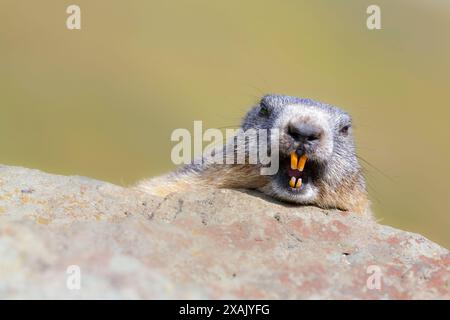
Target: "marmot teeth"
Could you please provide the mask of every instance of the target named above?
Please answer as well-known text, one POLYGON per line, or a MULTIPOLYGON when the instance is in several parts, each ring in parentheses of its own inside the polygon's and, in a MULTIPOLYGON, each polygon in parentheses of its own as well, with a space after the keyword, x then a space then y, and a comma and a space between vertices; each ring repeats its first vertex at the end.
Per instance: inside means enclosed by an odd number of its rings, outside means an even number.
POLYGON ((291 177, 289 183, 289 184, 291 188, 295 188, 296 184, 296 179, 295 177, 291 177))
POLYGON ((298 178, 295 186, 296 188, 300 188, 302 185, 302 178, 298 178))
POLYGON ((291 177, 289 183, 290 187, 293 188, 297 188, 297 189, 301 187, 302 185, 302 178, 291 177))
POLYGON ((307 160, 307 156, 306 155, 302 155, 299 160, 297 168, 299 171, 303 171, 307 160))
POLYGON ((291 153, 291 168, 292 170, 296 170, 298 165, 298 157, 295 151, 291 153))
POLYGON ((303 171, 307 160, 307 156, 303 154, 299 159, 298 156, 296 152, 295 151, 291 153, 291 169, 295 170, 299 170, 301 172, 303 171))
MULTIPOLYGON (((298 170, 299 172, 303 172, 307 158, 307 156, 303 154, 299 159, 298 156, 296 152, 295 151, 291 153, 291 169, 294 170, 298 170)), ((302 185, 302 181, 301 177, 297 177, 293 176, 291 178, 290 176, 289 184, 291 188, 295 188, 297 189, 301 187, 302 185)))

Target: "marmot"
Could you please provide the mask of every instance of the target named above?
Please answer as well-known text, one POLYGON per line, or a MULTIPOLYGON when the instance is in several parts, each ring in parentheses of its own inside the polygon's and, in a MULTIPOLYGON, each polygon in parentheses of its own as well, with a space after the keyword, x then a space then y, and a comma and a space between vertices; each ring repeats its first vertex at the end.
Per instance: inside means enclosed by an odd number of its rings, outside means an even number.
MULTIPOLYGON (((161 196, 175 192, 199 187, 236 188, 255 189, 278 200, 303 205, 313 205, 324 208, 336 208, 342 210, 368 214, 369 203, 361 167, 356 156, 350 116, 338 107, 308 99, 282 95, 265 95, 257 105, 252 107, 242 120, 241 127, 243 131, 250 129, 279 129, 279 169, 274 175, 260 175, 261 164, 222 164, 212 163, 207 155, 200 162, 184 165, 175 171, 163 176, 141 181, 136 187, 145 192, 161 196)), ((236 149, 231 150, 235 156, 236 149)))

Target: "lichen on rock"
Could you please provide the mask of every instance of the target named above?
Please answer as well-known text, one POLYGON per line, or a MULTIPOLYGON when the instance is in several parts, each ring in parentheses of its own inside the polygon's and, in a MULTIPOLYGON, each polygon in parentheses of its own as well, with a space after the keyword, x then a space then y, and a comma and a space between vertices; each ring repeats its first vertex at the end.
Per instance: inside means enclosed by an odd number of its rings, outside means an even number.
POLYGON ((53 175, 23 168, 0 166, 0 298, 41 298, 182 299, 186 298, 239 299, 450 299, 450 256, 447 250, 419 235, 381 225, 366 217, 339 211, 282 204, 250 191, 217 189, 175 194, 161 199, 104 182, 82 177, 53 175), (71 265, 79 268, 80 288, 71 288, 68 281, 72 275, 68 269, 71 265))

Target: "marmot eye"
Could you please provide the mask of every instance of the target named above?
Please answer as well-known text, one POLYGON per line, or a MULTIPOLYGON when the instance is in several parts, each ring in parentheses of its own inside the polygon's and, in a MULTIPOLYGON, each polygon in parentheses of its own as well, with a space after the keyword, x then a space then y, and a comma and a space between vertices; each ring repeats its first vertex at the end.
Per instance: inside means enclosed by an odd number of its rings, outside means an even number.
POLYGON ((270 111, 268 106, 262 103, 261 102, 259 113, 260 116, 267 117, 270 115, 270 111))
POLYGON ((346 125, 344 126, 340 129, 340 133, 343 135, 347 135, 350 128, 350 125, 346 125))

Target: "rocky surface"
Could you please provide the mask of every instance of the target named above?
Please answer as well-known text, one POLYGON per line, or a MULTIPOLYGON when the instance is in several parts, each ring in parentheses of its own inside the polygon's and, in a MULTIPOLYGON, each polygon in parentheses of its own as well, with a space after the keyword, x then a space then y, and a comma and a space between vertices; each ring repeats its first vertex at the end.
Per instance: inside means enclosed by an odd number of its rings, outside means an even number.
POLYGON ((132 299, 136 298, 161 299, 186 298, 305 299, 389 299, 450 298, 450 256, 447 250, 419 235, 380 225, 371 220, 349 213, 312 207, 295 207, 274 202, 256 193, 234 190, 206 190, 157 198, 107 183, 81 177, 69 177, 45 174, 40 171, 14 167, 0 166, 0 298, 53 298, 60 299, 83 298, 132 299))

